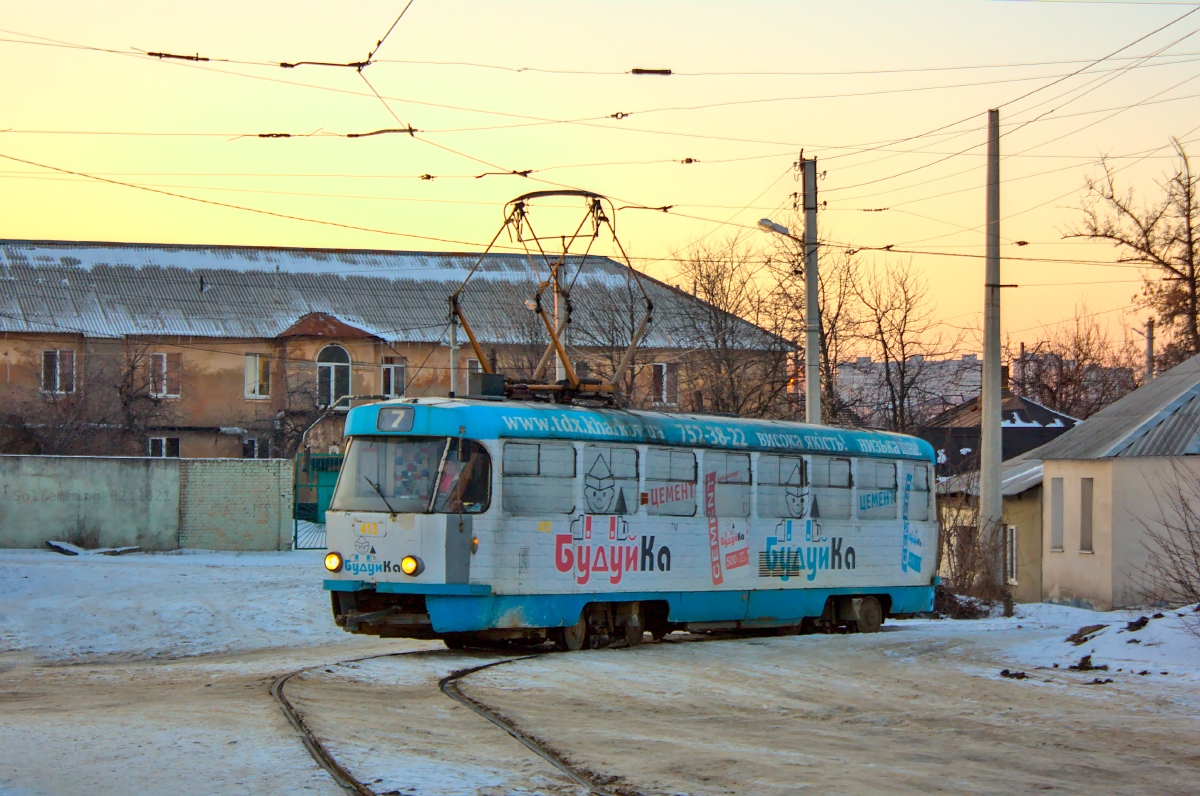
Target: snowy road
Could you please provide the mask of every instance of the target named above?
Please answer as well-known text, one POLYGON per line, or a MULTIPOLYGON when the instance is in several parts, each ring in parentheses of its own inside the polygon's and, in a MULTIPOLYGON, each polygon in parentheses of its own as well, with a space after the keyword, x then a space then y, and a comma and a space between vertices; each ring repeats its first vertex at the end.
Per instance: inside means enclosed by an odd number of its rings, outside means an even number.
MULTIPOLYGON (((656 794, 904 793, 929 792, 1196 793, 1200 779, 1200 646, 1173 613, 1131 633, 1124 616, 1034 605, 1012 620, 891 622, 880 635, 761 638, 695 642, 680 636, 644 647, 538 657, 479 672, 461 683, 462 692, 486 703, 581 767, 612 780, 613 792, 656 794), (1093 622, 1110 625, 1079 647, 1063 641, 1067 635, 1093 622), (1078 672, 1065 668, 1089 652, 1108 671, 1078 672), (1026 680, 1003 679, 1002 668, 1027 672, 1026 680)), ((436 688, 440 676, 495 657, 447 652, 438 643, 383 641, 348 636, 332 626, 315 556, 297 554, 94 557, 64 558, 51 553, 0 550, 0 794, 340 794, 338 787, 310 759, 268 693, 279 674, 315 666, 289 683, 289 695, 339 761, 377 793, 434 794, 581 793, 563 774, 436 688), (352 657, 409 650, 431 651, 333 666, 352 657)))

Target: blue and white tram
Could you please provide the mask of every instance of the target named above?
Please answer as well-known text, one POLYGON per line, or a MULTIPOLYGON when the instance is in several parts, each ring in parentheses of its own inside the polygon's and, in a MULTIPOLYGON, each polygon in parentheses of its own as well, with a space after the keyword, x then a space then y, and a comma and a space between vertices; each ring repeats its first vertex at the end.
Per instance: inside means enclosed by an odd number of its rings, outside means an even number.
POLYGON ((887 616, 932 610, 937 539, 930 444, 910 436, 781 422, 519 402, 435 398, 392 401, 357 407, 347 417, 348 448, 327 518, 326 589, 330 591, 335 619, 346 631, 392 637, 443 638, 450 647, 468 643, 553 641, 567 649, 608 644, 617 639, 639 644, 645 632, 779 629, 782 633, 820 626, 875 631, 887 616))

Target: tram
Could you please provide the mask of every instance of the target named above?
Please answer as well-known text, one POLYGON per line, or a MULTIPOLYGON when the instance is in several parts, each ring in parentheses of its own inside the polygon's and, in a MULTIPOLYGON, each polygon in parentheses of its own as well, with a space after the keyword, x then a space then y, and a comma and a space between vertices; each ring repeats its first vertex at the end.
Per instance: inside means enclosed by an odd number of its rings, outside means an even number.
POLYGON ((324 587, 330 592, 335 622, 347 631, 386 637, 439 638, 452 648, 470 644, 554 644, 569 650, 661 637, 672 630, 796 632, 824 627, 874 632, 888 616, 933 610, 937 532, 932 480, 934 455, 929 443, 903 435, 765 420, 592 408, 560 404, 451 398, 399 399, 356 407, 347 416, 348 447, 327 517, 324 587))

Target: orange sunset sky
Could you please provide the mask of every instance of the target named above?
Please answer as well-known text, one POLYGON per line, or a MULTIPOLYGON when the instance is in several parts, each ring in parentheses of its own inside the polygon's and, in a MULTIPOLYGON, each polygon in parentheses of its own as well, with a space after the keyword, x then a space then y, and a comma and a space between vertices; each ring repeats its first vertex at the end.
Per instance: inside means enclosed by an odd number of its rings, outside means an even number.
MULTIPOLYGON (((906 250, 929 283, 939 319, 972 330, 981 323, 983 264, 983 255, 985 119, 988 107, 1001 107, 1002 244, 1003 264, 1003 281, 1022 286, 1004 293, 1001 329, 1015 341, 1036 339, 1040 326, 1069 319, 1083 301, 1114 333, 1141 320, 1130 304, 1141 283, 1137 269, 1114 266, 1111 246, 1063 242, 1061 233, 1077 214, 1082 185, 1102 154, 1111 155, 1125 185, 1150 192, 1171 166, 1169 137, 1200 138, 1200 15, 1181 3, 1091 2, 483 2, 415 0, 364 72, 309 65, 281 70, 279 61, 362 61, 404 7, 405 2, 46 2, 0 2, 0 160, 0 237, 429 250, 481 249, 500 227, 503 202, 521 193, 561 185, 598 191, 622 205, 673 206, 671 213, 620 210, 617 229, 639 268, 672 282, 670 255, 700 237, 742 232, 764 246, 771 242, 753 226, 764 215, 789 224, 799 150, 819 159, 822 238, 906 250), (359 231, 208 205, 48 170, 35 163, 218 202, 376 230, 359 231), (397 120, 423 132, 354 139, 329 135, 400 126, 397 120), (147 51, 214 58, 200 63, 149 57, 147 51), (671 77, 628 75, 633 67, 673 69, 671 77), (528 169, 530 177, 474 176, 487 171, 528 169), (1097 60, 1166 25, 1165 29, 1090 67, 1097 60), (260 138, 259 133, 285 133, 310 137, 260 138)), ((554 232, 579 218, 576 205, 541 210, 539 232, 554 232)))

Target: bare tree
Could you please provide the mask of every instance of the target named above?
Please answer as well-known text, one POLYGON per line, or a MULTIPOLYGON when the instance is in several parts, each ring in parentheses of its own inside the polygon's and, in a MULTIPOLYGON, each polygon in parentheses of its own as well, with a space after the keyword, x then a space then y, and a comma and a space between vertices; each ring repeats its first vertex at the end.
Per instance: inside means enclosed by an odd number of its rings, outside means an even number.
POLYGON ((696 286, 697 303, 687 312, 666 320, 666 325, 678 332, 682 347, 690 352, 681 358, 681 391, 700 395, 707 410, 753 417, 780 416, 788 412, 789 359, 794 353, 768 279, 763 274, 764 254, 738 235, 716 242, 700 242, 676 256, 679 278, 696 286))
MULTIPOLYGON (((1138 517, 1138 522, 1146 532, 1142 543, 1147 553, 1147 563, 1136 581, 1138 594, 1147 605, 1174 606, 1200 603, 1200 483, 1192 469, 1175 460, 1170 475, 1151 488, 1156 504, 1157 514, 1148 520, 1138 517)), ((1187 626, 1200 637, 1200 618, 1193 614, 1187 626)))
MULTIPOLYGON (((592 376, 610 381, 645 315, 645 301, 632 273, 619 283, 607 281, 584 282, 587 292, 587 300, 575 306, 568 342, 568 353, 595 368, 592 376)), ((616 399, 619 406, 630 406, 647 403, 636 389, 638 377, 645 365, 658 359, 653 351, 643 345, 638 347, 630 364, 617 387, 616 399)), ((652 330, 660 327, 665 320, 656 318, 652 330)), ((543 329, 541 337, 546 337, 543 329)))
MULTIPOLYGON (((842 247, 821 246, 818 250, 818 301, 821 325, 819 341, 819 365, 823 422, 832 425, 851 425, 860 422, 839 387, 839 363, 849 357, 855 342, 855 332, 860 322, 861 307, 857 301, 856 286, 862 275, 855 255, 842 247)), ((805 280, 805 261, 803 243, 793 238, 778 237, 775 241, 776 249, 770 265, 775 284, 779 318, 784 336, 792 340, 803 341, 806 321, 805 280)), ((799 376, 801 359, 794 368, 799 376)))
POLYGON ((1044 329, 1042 339, 1015 352, 1010 341, 1006 345, 1006 357, 1011 362, 1010 377, 1013 392, 1055 411, 1084 420, 1136 388, 1135 369, 1138 358, 1129 337, 1115 343, 1084 305, 1079 305, 1072 322, 1044 329))
POLYGON ((1151 271, 1143 274, 1144 286, 1138 304, 1156 312, 1159 328, 1167 337, 1158 357, 1164 369, 1200 352, 1200 275, 1196 272, 1200 253, 1200 176, 1193 172, 1186 150, 1178 139, 1171 139, 1178 159, 1175 171, 1165 182, 1158 183, 1162 194, 1155 200, 1140 201, 1132 189, 1118 188, 1115 171, 1107 161, 1103 161, 1104 177, 1087 180, 1082 210, 1084 217, 1080 223, 1066 230, 1064 237, 1108 241, 1119 251, 1117 262, 1144 265, 1151 271))
POLYGON ((151 344, 131 338, 115 344, 103 343, 88 346, 76 363, 80 366, 71 389, 65 392, 33 392, 14 402, 2 419, 4 451, 40 455, 144 455, 147 435, 151 429, 173 422, 177 410, 167 399, 162 372, 151 367, 151 344))
MULTIPOLYGON (((855 385, 849 385, 850 402, 866 410, 871 425, 897 431, 908 431, 943 409, 941 395, 954 386, 946 383, 947 376, 937 361, 953 352, 961 342, 961 335, 954 334, 935 319, 926 283, 914 273, 910 263, 886 262, 880 267, 865 268, 854 283, 854 295, 860 314, 854 325, 854 335, 859 349, 870 353, 870 362, 861 367, 849 366, 855 385)), ((950 378, 958 378, 960 369, 955 369, 950 378)))

